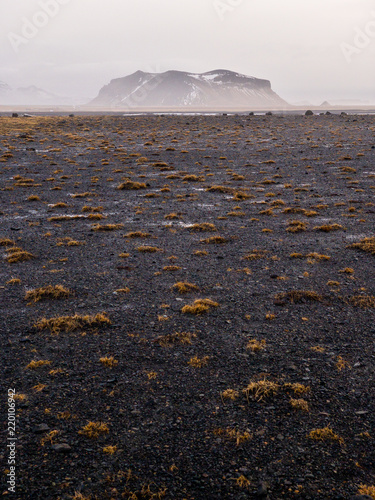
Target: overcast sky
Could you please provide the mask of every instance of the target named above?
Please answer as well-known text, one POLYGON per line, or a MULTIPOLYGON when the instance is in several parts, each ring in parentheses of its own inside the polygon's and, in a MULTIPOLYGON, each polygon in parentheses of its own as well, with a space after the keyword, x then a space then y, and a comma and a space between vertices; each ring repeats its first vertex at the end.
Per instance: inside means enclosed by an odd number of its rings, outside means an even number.
POLYGON ((0 79, 12 86, 27 86, 32 84, 61 95, 95 97, 102 86, 114 78, 128 75, 137 70, 156 72, 174 69, 192 72, 203 72, 219 68, 232 70, 271 81, 273 89, 282 97, 290 102, 308 101, 318 104, 323 100, 354 99, 375 102, 375 0, 0 0, 0 79))

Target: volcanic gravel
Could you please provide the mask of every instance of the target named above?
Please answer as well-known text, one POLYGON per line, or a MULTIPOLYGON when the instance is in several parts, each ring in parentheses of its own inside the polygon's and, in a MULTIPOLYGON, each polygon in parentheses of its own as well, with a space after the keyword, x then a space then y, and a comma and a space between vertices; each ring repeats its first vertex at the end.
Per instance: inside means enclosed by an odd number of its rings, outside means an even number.
MULTIPOLYGON (((343 115, 310 116, 100 116, 0 118, 0 210, 1 392, 6 423, 6 401, 10 387, 16 390, 16 492, 3 497, 17 499, 162 499, 187 500, 264 498, 275 499, 347 499, 375 484, 374 337, 375 300, 374 253, 351 245, 375 236, 375 116, 343 115), (59 284, 69 291, 69 296, 31 302, 24 297, 28 291, 59 284), (82 315, 77 328, 37 328, 41 319, 82 315), (83 430, 89 422, 105 424, 99 437, 88 437, 83 430), (267 395, 247 387, 274 384, 267 395), (196 286, 182 294, 174 284, 183 282, 196 286), (31 253, 29 260, 11 260, 23 252, 31 253), (184 308, 199 300, 196 315, 184 308)), ((7 493, 7 425, 1 427, 2 492, 7 493)))

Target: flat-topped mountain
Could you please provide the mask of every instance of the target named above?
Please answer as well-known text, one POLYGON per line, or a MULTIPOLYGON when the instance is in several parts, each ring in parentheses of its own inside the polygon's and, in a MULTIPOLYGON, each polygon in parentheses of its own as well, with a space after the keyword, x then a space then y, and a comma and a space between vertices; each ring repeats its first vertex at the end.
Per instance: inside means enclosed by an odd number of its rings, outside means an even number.
POLYGON ((271 83, 267 80, 260 79, 225 70, 216 70, 200 74, 177 71, 168 71, 164 73, 149 73, 138 71, 126 77, 115 79, 101 89, 98 96, 89 104, 92 106, 123 110, 147 109, 229 109, 272 108, 284 108, 289 105, 272 90, 271 83))

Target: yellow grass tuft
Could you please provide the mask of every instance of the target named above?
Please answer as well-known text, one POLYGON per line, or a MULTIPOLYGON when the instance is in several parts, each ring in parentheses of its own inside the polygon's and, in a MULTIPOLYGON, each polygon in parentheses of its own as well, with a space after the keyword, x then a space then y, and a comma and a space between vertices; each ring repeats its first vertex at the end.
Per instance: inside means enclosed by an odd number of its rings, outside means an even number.
POLYGON ((307 401, 303 399, 293 399, 293 397, 290 401, 291 406, 295 409, 307 412, 309 411, 309 406, 307 401))
POLYGON ((318 252, 313 252, 308 254, 307 253, 307 258, 311 260, 312 261, 327 261, 331 259, 331 257, 327 255, 316 253, 318 252))
POLYGON ((218 185, 214 185, 206 189, 207 192, 211 192, 226 193, 231 193, 232 191, 232 189, 231 188, 218 185))
POLYGON ((295 220, 290 222, 289 221, 289 225, 286 230, 286 231, 292 233, 296 233, 303 232, 307 230, 307 224, 301 221, 295 220))
POLYGON ((218 436, 222 436, 230 440, 234 440, 235 441, 237 446, 251 439, 252 435, 248 432, 247 431, 242 433, 236 429, 226 428, 228 429, 223 429, 219 428, 214 430, 214 434, 218 436))
POLYGON ((265 349, 266 347, 266 342, 264 339, 260 341, 259 341, 255 339, 250 339, 246 347, 248 349, 252 351, 253 352, 257 352, 265 349))
POLYGON ((155 247, 151 246, 147 246, 146 245, 138 247, 137 246, 136 250, 142 253, 154 253, 162 251, 160 248, 155 247))
POLYGON ((361 484, 359 488, 358 493, 362 495, 367 495, 373 499, 374 500, 375 500, 375 486, 370 486, 362 484, 361 484))
POLYGON ((196 334, 185 332, 177 332, 172 334, 166 334, 158 337, 153 341, 164 347, 171 347, 176 344, 188 345, 192 344, 192 339, 196 337, 196 334))
POLYGON ((194 224, 194 225, 190 227, 190 231, 193 232, 213 232, 217 231, 217 229, 215 225, 211 223, 200 223, 198 224, 194 224))
POLYGON ((103 207, 101 206, 96 207, 90 206, 85 205, 82 209, 82 212, 92 212, 90 213, 97 212, 101 212, 103 209, 103 207))
POLYGON ((9 252, 6 258, 7 262, 12 264, 15 263, 27 261, 32 259, 35 258, 32 254, 26 251, 20 250, 22 249, 18 249, 14 251, 6 250, 9 252))
POLYGON ((236 484, 241 488, 246 488, 250 487, 251 483, 245 476, 241 475, 236 480, 236 484))
POLYGON ((344 369, 349 368, 350 370, 351 366, 350 363, 342 358, 342 356, 338 356, 337 358, 336 367, 338 370, 338 371, 342 371, 344 369))
POLYGON ((13 278, 6 282, 7 285, 10 285, 21 284, 21 280, 18 278, 13 278))
POLYGON ((258 260, 262 259, 267 258, 268 251, 266 250, 255 249, 250 253, 248 254, 243 257, 244 260, 258 260))
POLYGON ((31 303, 36 303, 44 299, 55 299, 66 298, 71 294, 70 290, 65 288, 61 285, 50 285, 43 287, 39 288, 28 291, 25 295, 25 299, 31 303))
POLYGON ((349 297, 348 302, 350 304, 356 307, 365 308, 363 309, 371 308, 375 308, 375 296, 359 295, 357 296, 353 296, 349 297))
POLYGON ((105 367, 112 368, 118 365, 118 360, 117 360, 112 356, 110 357, 103 357, 99 360, 105 367))
POLYGON ((163 271, 172 272, 173 272, 177 271, 181 269, 181 267, 176 265, 168 265, 163 267, 163 271))
POLYGON ((341 444, 343 444, 344 440, 339 435, 335 434, 333 430, 330 427, 326 426, 328 427, 313 430, 309 433, 308 437, 313 440, 320 441, 337 441, 341 444))
POLYGON ((203 239, 201 239, 200 242, 204 244, 223 244, 228 242, 229 241, 225 238, 221 236, 214 236, 209 238, 203 239))
POLYGON ((260 401, 269 396, 277 394, 280 387, 280 385, 274 382, 264 379, 263 380, 250 382, 249 384, 243 391, 248 399, 251 393, 253 395, 255 400, 260 401))
POLYGON ((15 246, 15 242, 12 240, 7 238, 3 238, 1 239, 0 240, 0 246, 15 246))
POLYGON ((41 360, 37 361, 33 360, 26 366, 26 369, 36 369, 41 367, 46 366, 51 364, 51 361, 45 360, 41 360))
POLYGON ((98 224, 94 224, 91 229, 93 231, 111 231, 118 230, 123 228, 123 224, 103 224, 105 225, 98 224))
POLYGON ((314 227, 314 229, 315 231, 328 232, 336 231, 345 229, 342 225, 338 224, 326 224, 328 225, 323 225, 314 227))
POLYGON ((89 438, 95 439, 102 435, 102 434, 106 434, 110 431, 108 425, 102 422, 90 422, 79 431, 78 432, 82 435, 89 438))
POLYGON ((310 387, 308 386, 306 386, 300 383, 285 383, 283 386, 284 389, 293 391, 295 395, 301 395, 306 393, 310 391, 310 387))
POLYGON ((103 452, 106 454, 111 455, 115 454, 117 450, 117 446, 107 446, 103 448, 103 452))
POLYGON ((290 291, 277 294, 275 298, 280 300, 285 299, 289 299, 293 303, 301 303, 307 301, 312 301, 321 302, 325 299, 321 295, 314 291, 296 290, 290 291))
POLYGON ((237 399, 239 396, 239 392, 235 390, 231 389, 227 389, 221 393, 221 397, 224 401, 224 399, 229 399, 233 401, 237 399))
POLYGON ((146 238, 150 237, 150 235, 149 233, 145 233, 141 231, 132 231, 134 232, 129 232, 123 236, 126 238, 134 239, 135 238, 146 238))
POLYGON ((359 249, 370 254, 375 255, 375 237, 370 237, 372 238, 366 238, 357 243, 355 243, 349 246, 349 248, 352 248, 359 249))
POLYGON ((188 363, 189 365, 195 368, 201 368, 207 365, 208 364, 209 356, 206 356, 202 358, 195 357, 191 358, 188 363))
POLYGON ((40 330, 50 330, 50 333, 57 334, 61 331, 69 332, 77 330, 84 327, 92 327, 106 325, 110 325, 111 323, 110 319, 106 315, 106 313, 99 313, 94 316, 87 315, 83 316, 76 314, 73 316, 60 316, 48 319, 44 318, 38 321, 34 326, 36 328, 40 330))
POLYGON ((188 293, 194 291, 198 291, 199 289, 196 285, 188 282, 176 282, 171 288, 176 290, 181 294, 183 294, 188 293))
POLYGON ((191 305, 187 305, 182 308, 182 313, 186 314, 199 315, 205 313, 209 311, 213 308, 219 307, 219 304, 215 302, 210 299, 199 299, 194 301, 195 302, 191 305))
POLYGON ((146 187, 147 187, 145 183, 133 182, 129 180, 120 184, 117 188, 117 189, 122 190, 135 190, 146 189, 146 187))

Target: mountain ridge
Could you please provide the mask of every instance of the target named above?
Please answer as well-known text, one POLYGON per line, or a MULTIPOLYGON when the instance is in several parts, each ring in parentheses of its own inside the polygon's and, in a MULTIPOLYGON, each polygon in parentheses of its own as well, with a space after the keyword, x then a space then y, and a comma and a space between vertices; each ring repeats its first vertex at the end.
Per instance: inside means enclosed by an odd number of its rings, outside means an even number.
POLYGON ((171 70, 161 73, 144 72, 139 70, 130 75, 112 80, 100 90, 98 96, 88 105, 98 107, 104 107, 112 109, 135 109, 158 108, 162 109, 173 108, 197 108, 201 109, 218 108, 243 108, 260 107, 271 108, 280 107, 285 108, 289 104, 273 91, 269 80, 261 79, 222 69, 200 73, 196 73, 171 70))

